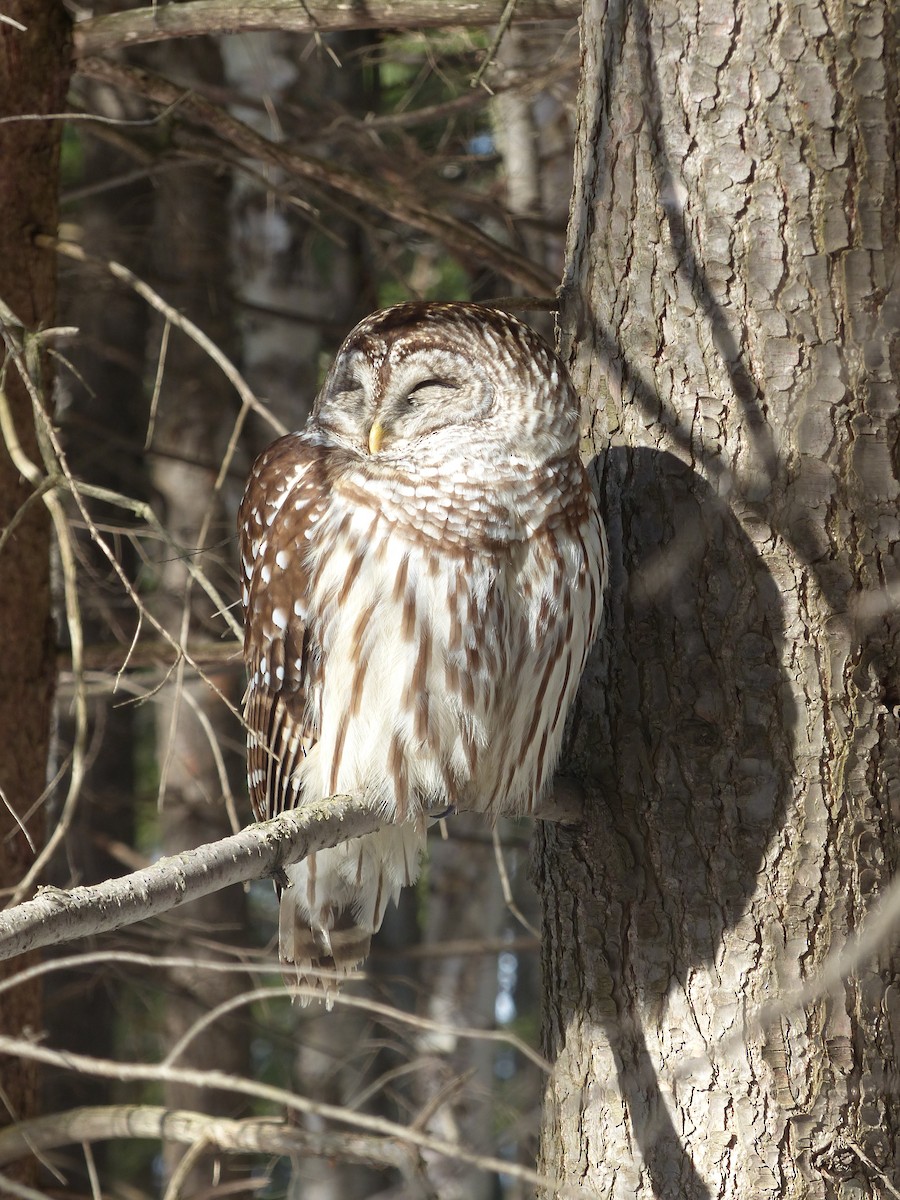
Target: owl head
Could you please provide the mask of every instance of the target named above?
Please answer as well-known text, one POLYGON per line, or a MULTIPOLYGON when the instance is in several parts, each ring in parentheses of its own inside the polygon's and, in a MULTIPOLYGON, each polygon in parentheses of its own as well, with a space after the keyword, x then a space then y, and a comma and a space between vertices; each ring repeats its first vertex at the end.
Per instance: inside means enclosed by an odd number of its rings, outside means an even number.
POLYGON ((361 456, 389 465, 413 454, 485 459, 493 455, 519 456, 527 462, 545 461, 572 450, 578 437, 579 402, 567 372, 559 358, 533 330, 506 313, 473 303, 404 303, 373 314, 357 325, 342 344, 314 405, 311 425, 330 439, 361 456))

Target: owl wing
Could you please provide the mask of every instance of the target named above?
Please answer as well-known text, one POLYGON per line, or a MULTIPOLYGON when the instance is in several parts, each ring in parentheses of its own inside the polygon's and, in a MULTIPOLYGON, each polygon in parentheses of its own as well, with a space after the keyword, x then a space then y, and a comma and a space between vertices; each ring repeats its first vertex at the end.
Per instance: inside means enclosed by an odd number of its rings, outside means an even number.
POLYGON ((251 801, 256 818, 263 821, 297 805, 300 799, 297 783, 299 765, 315 743, 318 735, 317 702, 321 689, 321 659, 316 649, 315 624, 308 611, 308 561, 311 529, 321 513, 325 496, 316 448, 296 433, 277 440, 256 461, 239 511, 239 530, 242 573, 242 599, 245 622, 244 656, 249 680, 244 702, 244 717, 247 728, 247 774, 251 801))

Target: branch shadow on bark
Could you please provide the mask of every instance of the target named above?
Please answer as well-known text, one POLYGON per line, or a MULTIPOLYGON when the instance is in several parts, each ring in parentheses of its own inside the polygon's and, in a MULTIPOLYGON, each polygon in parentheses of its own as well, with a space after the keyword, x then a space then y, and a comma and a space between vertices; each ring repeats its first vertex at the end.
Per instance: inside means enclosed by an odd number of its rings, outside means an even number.
MULTIPOLYGON (((791 778, 790 735, 797 715, 779 663, 784 620, 776 581, 726 504, 697 473, 674 455, 646 448, 614 447, 592 465, 601 481, 613 569, 605 638, 587 666, 568 759, 589 797, 582 827, 538 829, 537 880, 545 898, 544 974, 549 1006, 544 1053, 569 1071, 585 1059, 583 1046, 566 1045, 571 1038, 598 1037, 627 1112, 641 1164, 656 1197, 709 1200, 710 1194, 672 1124, 655 1064, 677 1067, 678 1028, 670 1003, 677 992, 690 1008, 692 973, 717 962, 725 939, 747 914, 767 849, 781 827, 791 778)), ((596 1113, 601 1127, 610 1117, 605 1097, 596 1113)), ((696 1030, 686 1027, 682 1045, 696 1044, 696 1030)), ((734 1002, 740 1004, 740 980, 734 980, 734 1002)))

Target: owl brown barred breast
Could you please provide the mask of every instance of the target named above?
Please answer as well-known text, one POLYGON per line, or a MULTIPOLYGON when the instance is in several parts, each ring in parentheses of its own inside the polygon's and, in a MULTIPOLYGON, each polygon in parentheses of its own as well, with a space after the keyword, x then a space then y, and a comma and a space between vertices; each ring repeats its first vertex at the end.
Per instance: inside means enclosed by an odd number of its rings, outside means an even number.
POLYGON ((364 797, 384 813, 384 828, 289 867, 280 903, 279 953, 303 981, 314 981, 319 970, 347 972, 365 957, 388 903, 417 878, 426 832, 424 809, 440 805, 500 814, 528 814, 548 786, 559 754, 564 722, 600 620, 607 573, 606 536, 578 453, 579 401, 562 362, 533 331, 506 313, 473 304, 405 303, 371 315, 350 332, 328 373, 305 430, 280 438, 255 462, 239 514, 247 671, 248 782, 257 819, 340 793, 364 797))

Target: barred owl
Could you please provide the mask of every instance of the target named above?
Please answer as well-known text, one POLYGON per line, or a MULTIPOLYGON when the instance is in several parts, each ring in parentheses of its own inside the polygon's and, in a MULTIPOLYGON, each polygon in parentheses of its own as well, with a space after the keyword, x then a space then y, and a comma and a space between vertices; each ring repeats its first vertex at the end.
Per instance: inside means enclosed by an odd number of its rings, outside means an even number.
POLYGON ((363 796, 384 814, 384 828, 287 868, 280 901, 279 946, 283 962, 295 965, 298 979, 314 981, 322 968, 343 975, 364 959, 389 902, 416 879, 426 834, 425 809, 442 806, 526 815, 548 786, 558 757, 565 719, 601 617, 607 569, 605 534, 578 452, 579 402, 563 364, 535 333, 511 316, 473 304, 407 303, 373 314, 349 333, 327 375, 305 430, 280 438, 255 462, 239 514, 248 688, 245 699, 250 796, 258 820, 337 793, 363 796))

